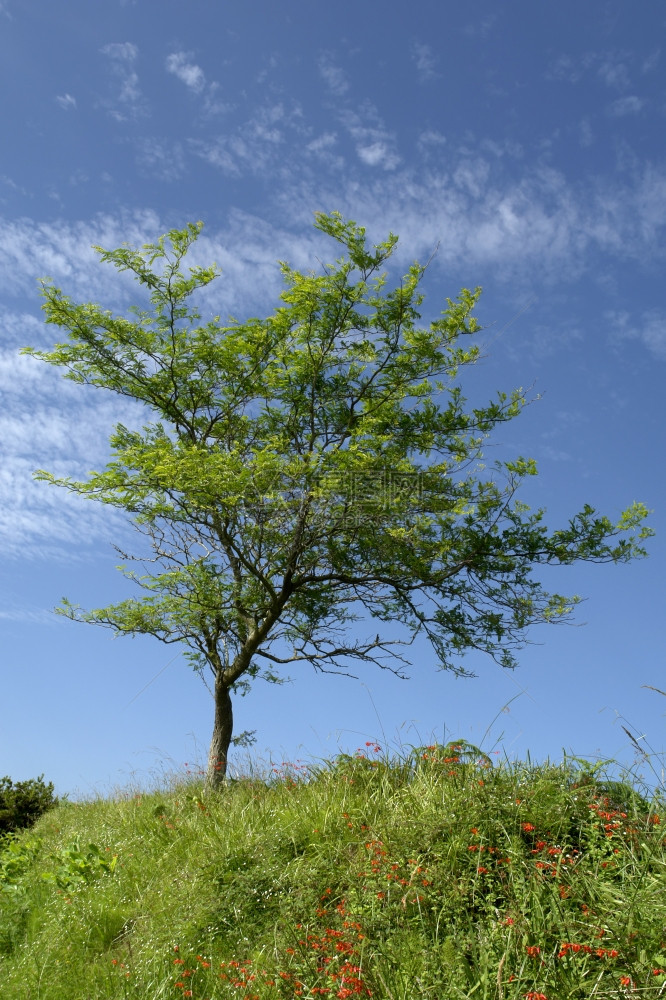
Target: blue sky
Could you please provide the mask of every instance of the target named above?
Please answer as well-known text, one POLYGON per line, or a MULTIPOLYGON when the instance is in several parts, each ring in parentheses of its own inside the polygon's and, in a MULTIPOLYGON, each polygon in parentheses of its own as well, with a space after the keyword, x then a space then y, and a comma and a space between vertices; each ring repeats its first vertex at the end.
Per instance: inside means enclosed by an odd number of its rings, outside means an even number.
POLYGON ((395 272, 439 249, 426 276, 424 318, 434 318, 462 286, 485 288, 478 310, 484 357, 464 378, 465 391, 475 401, 523 385, 542 397, 492 439, 491 457, 533 456, 541 473, 524 498, 549 510, 548 525, 559 528, 587 502, 613 517, 635 499, 653 509, 650 559, 627 566, 582 566, 551 572, 547 582, 560 592, 584 594, 577 627, 536 628, 513 673, 480 656, 465 663, 479 675, 471 681, 436 672, 427 646, 416 648, 409 682, 368 667, 356 680, 318 676, 297 665, 282 688, 260 684, 236 704, 237 729, 256 730, 255 756, 276 761, 328 757, 373 739, 394 748, 460 736, 511 758, 613 757, 630 765, 636 755, 623 725, 657 752, 664 748, 666 699, 644 685, 664 689, 664 379, 666 372, 665 226, 666 222, 666 90, 663 4, 647 0, 636 8, 613 0, 556 3, 422 0, 410 10, 395 2, 229 2, 154 0, 71 0, 65 7, 40 0, 0 0, 1 149, 0 154, 0 494, 2 701, 0 772, 19 780, 44 772, 62 794, 89 795, 204 760, 212 722, 212 698, 175 649, 149 639, 113 640, 107 631, 58 619, 50 611, 63 595, 89 608, 128 594, 111 543, 132 541, 131 528, 112 512, 31 480, 35 468, 79 476, 104 464, 112 424, 142 420, 140 410, 109 394, 64 382, 56 370, 17 353, 21 345, 50 346, 57 331, 42 324, 36 278, 48 275, 71 296, 121 310, 132 304, 133 285, 98 263, 90 245, 141 244, 189 221, 204 220, 196 261, 218 263, 224 273, 209 290, 205 307, 239 317, 269 314, 280 292, 278 258, 308 270, 335 253, 312 228, 313 212, 339 210, 380 240, 391 230, 400 236, 395 272))

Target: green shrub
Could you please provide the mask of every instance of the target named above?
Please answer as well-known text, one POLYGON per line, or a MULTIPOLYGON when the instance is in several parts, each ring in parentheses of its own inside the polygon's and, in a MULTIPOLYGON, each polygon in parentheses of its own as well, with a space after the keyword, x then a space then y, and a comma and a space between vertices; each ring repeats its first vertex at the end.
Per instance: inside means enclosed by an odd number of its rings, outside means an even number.
POLYGON ((53 783, 44 783, 42 774, 37 778, 15 783, 7 776, 0 778, 0 836, 30 827, 48 810, 59 803, 53 794, 54 790, 53 783))

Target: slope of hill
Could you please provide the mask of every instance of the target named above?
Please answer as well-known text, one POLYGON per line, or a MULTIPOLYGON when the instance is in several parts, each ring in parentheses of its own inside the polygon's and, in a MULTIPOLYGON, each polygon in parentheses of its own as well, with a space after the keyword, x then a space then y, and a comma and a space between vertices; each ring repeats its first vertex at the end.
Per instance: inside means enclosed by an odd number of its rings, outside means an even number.
POLYGON ((197 778, 149 793, 58 806, 30 830, 0 846, 0 978, 3 996, 17 1000, 111 1000, 171 998, 255 1000, 368 997, 384 1000, 545 999, 666 996, 666 861, 663 800, 647 800, 630 784, 605 780, 599 769, 572 763, 495 765, 477 749, 462 743, 416 749, 404 760, 389 760, 373 745, 313 770, 286 766, 266 781, 252 778, 230 783, 221 795, 209 796, 197 778))

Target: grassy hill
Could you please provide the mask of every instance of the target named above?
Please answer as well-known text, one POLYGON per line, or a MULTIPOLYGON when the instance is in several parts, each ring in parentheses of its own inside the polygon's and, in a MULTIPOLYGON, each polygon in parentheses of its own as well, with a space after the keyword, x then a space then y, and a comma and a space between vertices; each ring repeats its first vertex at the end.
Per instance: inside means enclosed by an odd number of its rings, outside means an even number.
POLYGON ((646 801, 630 784, 608 781, 596 768, 574 765, 492 764, 480 751, 463 743, 417 749, 403 760, 389 760, 373 745, 312 770, 286 766, 268 780, 250 779, 232 782, 219 797, 209 797, 196 777, 160 791, 56 807, 32 829, 0 845, 0 995, 12 1000, 111 1000, 133 998, 268 1000, 299 997, 373 997, 379 1000, 498 998, 505 1000, 666 996, 666 860, 663 800, 646 801))

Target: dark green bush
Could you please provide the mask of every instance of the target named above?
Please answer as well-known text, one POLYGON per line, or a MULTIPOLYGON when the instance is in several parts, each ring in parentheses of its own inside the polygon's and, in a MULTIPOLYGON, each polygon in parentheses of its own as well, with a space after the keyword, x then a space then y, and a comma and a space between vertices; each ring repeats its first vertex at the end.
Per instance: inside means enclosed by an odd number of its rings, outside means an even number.
POLYGON ((8 776, 0 778, 0 836, 30 827, 48 810, 58 804, 54 794, 54 783, 44 783, 42 774, 37 778, 14 783, 8 776))

